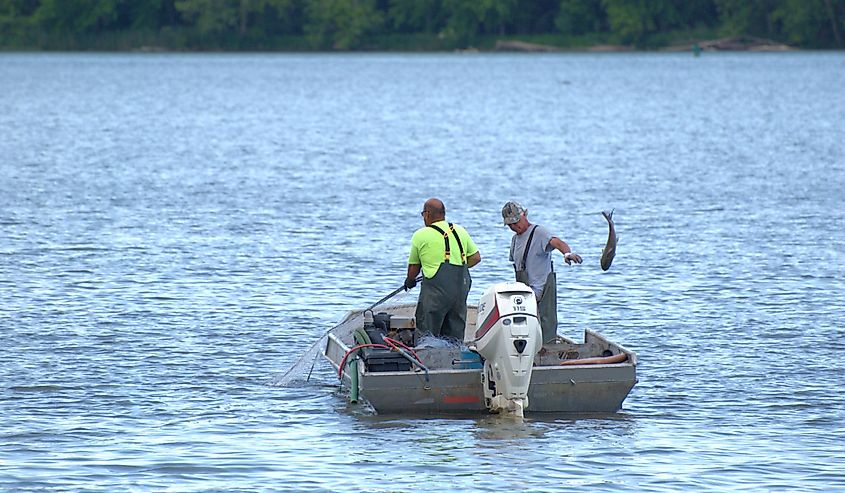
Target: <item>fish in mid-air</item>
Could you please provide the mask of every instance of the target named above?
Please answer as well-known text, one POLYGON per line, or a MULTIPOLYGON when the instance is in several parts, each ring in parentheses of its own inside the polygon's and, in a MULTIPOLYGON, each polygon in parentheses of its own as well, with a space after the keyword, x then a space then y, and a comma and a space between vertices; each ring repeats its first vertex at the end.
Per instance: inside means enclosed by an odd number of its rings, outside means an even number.
POLYGON ((607 271, 610 267, 616 253, 617 237, 612 217, 615 209, 608 212, 602 210, 602 214, 607 221, 609 226, 609 231, 606 245, 602 252, 600 262, 602 270, 607 271))

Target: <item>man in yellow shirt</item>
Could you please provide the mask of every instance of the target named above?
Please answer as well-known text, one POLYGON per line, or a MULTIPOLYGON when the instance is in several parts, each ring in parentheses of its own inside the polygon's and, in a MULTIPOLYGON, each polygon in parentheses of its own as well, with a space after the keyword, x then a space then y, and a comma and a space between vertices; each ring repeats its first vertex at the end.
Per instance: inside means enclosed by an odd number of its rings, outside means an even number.
POLYGON ((468 269, 479 263, 481 259, 480 253, 472 239, 463 227, 445 221, 446 210, 442 201, 436 198, 431 198, 425 202, 421 214, 426 227, 418 229, 412 237, 405 286, 406 290, 415 287, 418 274, 422 271, 423 279, 416 309, 416 326, 422 332, 427 332, 440 337, 449 337, 463 342, 467 311, 466 302, 472 281, 468 269))

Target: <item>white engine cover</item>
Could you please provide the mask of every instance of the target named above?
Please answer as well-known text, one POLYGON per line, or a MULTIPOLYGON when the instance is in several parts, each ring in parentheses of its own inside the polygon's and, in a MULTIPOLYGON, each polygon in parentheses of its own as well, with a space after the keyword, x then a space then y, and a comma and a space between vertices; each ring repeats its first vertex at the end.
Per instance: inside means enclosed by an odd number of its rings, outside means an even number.
POLYGON ((485 291, 478 305, 478 328, 475 335, 474 348, 485 360, 482 378, 486 404, 491 412, 505 411, 522 417, 524 407, 528 407, 528 392, 535 356, 542 346, 542 334, 537 313, 537 304, 533 290, 523 283, 513 282, 493 285, 485 291))

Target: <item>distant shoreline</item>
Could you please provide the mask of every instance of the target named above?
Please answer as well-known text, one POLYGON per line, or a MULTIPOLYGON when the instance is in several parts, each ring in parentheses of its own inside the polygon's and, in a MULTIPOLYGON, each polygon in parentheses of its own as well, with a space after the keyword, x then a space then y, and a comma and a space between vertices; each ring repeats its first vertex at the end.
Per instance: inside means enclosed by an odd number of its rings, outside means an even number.
POLYGON ((285 53, 360 53, 375 52, 398 53, 496 53, 501 52, 524 53, 614 53, 637 52, 675 52, 694 51, 705 52, 728 51, 772 52, 800 51, 800 48, 773 40, 747 36, 737 36, 714 39, 703 39, 689 33, 685 36, 680 36, 662 45, 642 46, 615 44, 611 40, 598 37, 588 37, 577 39, 559 38, 548 36, 533 36, 500 38, 493 36, 480 38, 463 47, 444 42, 435 36, 421 37, 375 37, 368 43, 356 49, 319 49, 309 45, 305 37, 276 38, 257 43, 245 40, 232 44, 210 43, 199 46, 184 39, 152 34, 144 36, 128 31, 111 36, 97 36, 70 38, 62 40, 42 40, 41 44, 13 44, 0 47, 0 52, 125 52, 148 53, 227 53, 250 52, 285 53))
POLYGON ((620 52, 656 51, 673 52, 694 51, 696 48, 701 51, 762 51, 769 52, 798 51, 798 49, 789 45, 766 39, 747 36, 737 36, 710 40, 691 41, 686 43, 677 44, 654 50, 644 50, 625 45, 598 44, 581 49, 569 49, 548 45, 518 41, 497 41, 493 51, 530 52, 620 52))

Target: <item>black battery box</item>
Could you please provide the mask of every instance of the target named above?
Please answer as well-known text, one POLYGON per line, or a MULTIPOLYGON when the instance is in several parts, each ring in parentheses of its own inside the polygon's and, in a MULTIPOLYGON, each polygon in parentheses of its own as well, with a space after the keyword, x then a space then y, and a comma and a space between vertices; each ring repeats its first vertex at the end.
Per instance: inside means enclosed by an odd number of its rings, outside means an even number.
POLYGON ((363 348, 361 356, 365 364, 367 372, 386 372, 411 371, 411 362, 398 352, 379 348, 363 348))

